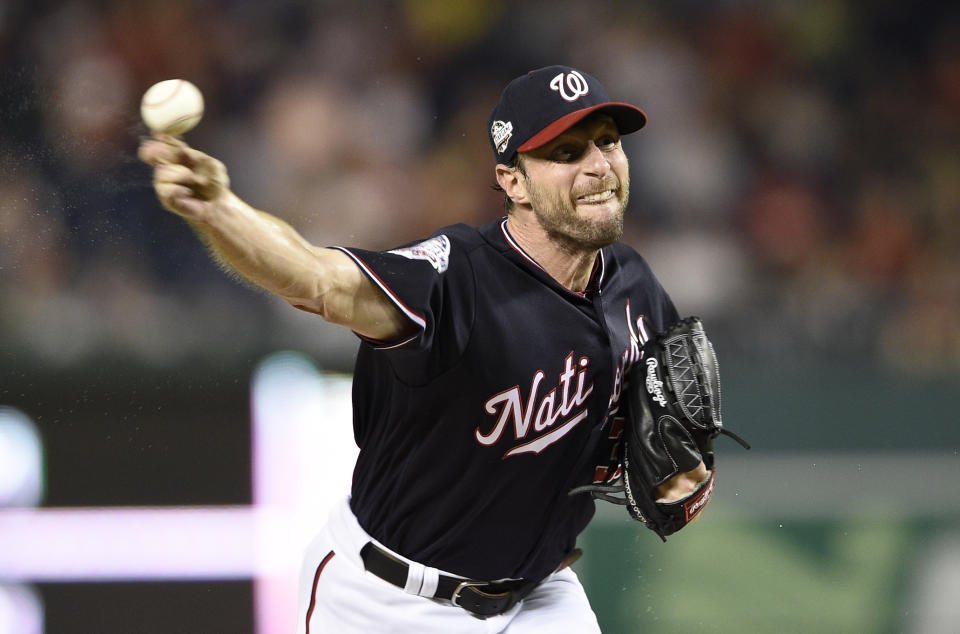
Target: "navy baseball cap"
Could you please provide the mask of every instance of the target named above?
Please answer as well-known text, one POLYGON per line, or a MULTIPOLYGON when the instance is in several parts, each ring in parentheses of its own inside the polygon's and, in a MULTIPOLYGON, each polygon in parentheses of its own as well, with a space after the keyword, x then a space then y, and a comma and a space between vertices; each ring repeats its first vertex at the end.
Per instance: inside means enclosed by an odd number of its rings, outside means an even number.
POLYGON ((496 163, 509 164, 517 153, 533 150, 547 143, 591 113, 601 111, 612 116, 621 134, 633 133, 646 124, 646 114, 635 106, 626 103, 611 101, 601 83, 592 76, 567 66, 555 65, 534 70, 511 81, 504 90, 488 121, 488 132, 496 163))

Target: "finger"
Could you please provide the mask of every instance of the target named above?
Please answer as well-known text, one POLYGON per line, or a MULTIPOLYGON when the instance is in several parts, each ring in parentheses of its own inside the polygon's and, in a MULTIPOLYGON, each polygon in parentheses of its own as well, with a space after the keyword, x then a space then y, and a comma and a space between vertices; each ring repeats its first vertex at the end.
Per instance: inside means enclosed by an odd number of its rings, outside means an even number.
POLYGON ((183 141, 170 135, 155 132, 149 137, 145 137, 141 142, 139 153, 141 160, 154 165, 164 162, 191 165, 195 162, 195 153, 206 156, 196 151, 183 141))
POLYGON ((179 137, 158 131, 151 131, 151 137, 161 141, 168 142, 172 144, 182 144, 183 142, 179 137))
POLYGON ((138 158, 142 161, 154 167, 162 163, 166 162, 166 156, 168 151, 164 143, 148 138, 142 141, 138 149, 138 158))
POLYGON ((209 185, 209 180, 206 176, 199 174, 193 170, 183 165, 175 164, 160 164, 155 168, 154 179, 155 183, 170 183, 182 185, 192 188, 202 188, 209 185))
POLYGON ((158 196, 164 204, 180 201, 187 199, 195 199, 194 191, 189 187, 179 184, 166 182, 164 183, 156 183, 155 188, 158 196))
POLYGON ((220 161, 207 154, 188 145, 184 144, 179 147, 183 157, 182 163, 191 167, 201 167, 206 170, 214 170, 219 165, 223 165, 220 161))
POLYGON ((168 141, 151 138, 143 139, 137 154, 141 160, 155 167, 158 165, 168 163, 185 163, 185 153, 182 147, 166 142, 168 141))
POLYGON ((188 196, 181 196, 173 199, 172 203, 175 207, 178 213, 183 216, 195 220, 202 220, 206 211, 206 208, 203 202, 188 196))
POLYGON ((181 216, 195 220, 201 220, 207 212, 207 203, 197 198, 194 192, 185 186, 166 183, 157 186, 158 197, 165 208, 181 216))
POLYGON ((692 472, 691 470, 691 476, 699 482, 701 482, 706 479, 709 475, 709 471, 706 467, 705 463, 702 460, 692 472))
POLYGON ((177 148, 185 149, 190 147, 182 138, 168 134, 157 132, 151 133, 151 138, 177 148))
POLYGON ((157 133, 156 137, 168 145, 177 163, 193 168, 202 163, 209 158, 208 155, 193 148, 180 138, 166 134, 157 133))
POLYGON ((226 167, 220 160, 207 156, 205 162, 196 169, 206 178, 206 184, 200 186, 207 187, 219 187, 228 188, 230 182, 226 167))

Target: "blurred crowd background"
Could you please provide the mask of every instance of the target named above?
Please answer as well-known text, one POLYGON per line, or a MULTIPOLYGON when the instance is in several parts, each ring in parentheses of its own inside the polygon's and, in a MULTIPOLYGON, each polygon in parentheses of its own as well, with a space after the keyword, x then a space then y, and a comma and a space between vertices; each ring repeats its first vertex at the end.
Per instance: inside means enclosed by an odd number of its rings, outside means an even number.
POLYGON ((238 284, 215 269, 183 223, 160 209, 149 186, 149 171, 136 161, 140 95, 155 81, 178 76, 197 83, 208 101, 205 118, 186 140, 225 161, 239 194, 286 219, 315 243, 390 248, 453 222, 484 223, 502 214, 485 130, 487 116, 503 85, 519 73, 554 62, 575 65, 598 77, 613 95, 644 107, 650 124, 626 141, 634 179, 625 239, 645 253, 684 313, 702 313, 729 355, 762 361, 853 360, 915 373, 952 372, 960 368, 960 269, 953 260, 960 239, 960 20, 952 3, 850 2, 841 0, 692 2, 436 0, 346 3, 317 1, 17 2, 0 3, 0 345, 19 363, 72 367, 106 355, 168 367, 206 357, 243 358, 283 345, 314 353, 327 367, 350 368, 355 340, 238 284))

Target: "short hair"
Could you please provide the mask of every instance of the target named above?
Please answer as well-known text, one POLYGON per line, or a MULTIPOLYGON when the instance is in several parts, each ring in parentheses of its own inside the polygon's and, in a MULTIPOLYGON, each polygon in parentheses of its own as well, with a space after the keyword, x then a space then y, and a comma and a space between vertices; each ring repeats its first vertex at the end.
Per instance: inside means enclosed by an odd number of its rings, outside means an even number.
MULTIPOLYGON (((507 166, 520 172, 525 178, 527 175, 524 165, 523 154, 518 151, 507 166)), ((514 203, 510 197, 506 194, 504 189, 496 182, 492 185, 492 189, 500 192, 504 192, 504 198, 503 202, 504 210, 509 214, 512 210, 514 206, 514 203)))

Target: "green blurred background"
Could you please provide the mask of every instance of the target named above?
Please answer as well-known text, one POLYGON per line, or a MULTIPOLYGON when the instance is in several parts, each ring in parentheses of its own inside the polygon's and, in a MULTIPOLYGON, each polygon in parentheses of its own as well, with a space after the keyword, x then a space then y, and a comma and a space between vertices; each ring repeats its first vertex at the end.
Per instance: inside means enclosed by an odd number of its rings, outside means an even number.
POLYGON ((951 383, 937 380, 899 381, 870 370, 855 377, 829 368, 804 374, 743 369, 727 373, 727 421, 756 443, 753 455, 745 456, 733 442, 719 443, 718 491, 702 519, 664 543, 611 508, 602 508, 581 544, 586 552, 578 567, 606 632, 872 632, 957 632, 956 595, 960 570, 960 505, 957 431, 953 421, 951 383))
MULTIPOLYGON (((186 139, 225 160, 238 193, 289 221, 315 243, 390 248, 453 222, 483 223, 501 214, 485 132, 488 111, 508 79, 551 62, 575 65, 600 78, 612 96, 643 106, 650 125, 625 141, 633 183, 625 240, 644 253, 684 314, 702 315, 722 361, 726 424, 755 445, 749 454, 720 439, 719 492, 701 521, 666 543, 604 506, 582 539, 586 554, 577 566, 606 632, 956 632, 960 617, 960 431, 953 403, 960 389, 960 266, 960 12, 950 3, 730 0, 722 2, 411 0, 396 2, 109 1, 19 2, 0 3, 0 406, 14 407, 32 420, 43 446, 43 485, 33 501, 8 497, 0 506, 83 507, 246 505, 252 501, 250 381, 260 361, 277 350, 299 350, 327 371, 350 371, 356 338, 229 279, 212 264, 187 226, 157 206, 145 167, 137 162, 140 94, 155 81, 179 76, 197 83, 207 99, 206 118, 186 139)), ((46 632, 254 632, 252 580, 27 581, 7 579, 0 567, 0 595, 27 586, 42 605, 46 632)), ((0 443, 0 483, 16 462, 0 443)))

